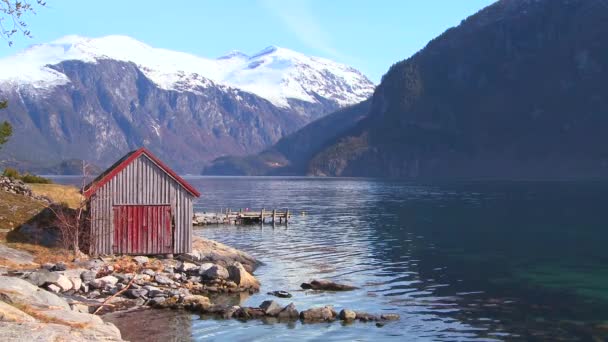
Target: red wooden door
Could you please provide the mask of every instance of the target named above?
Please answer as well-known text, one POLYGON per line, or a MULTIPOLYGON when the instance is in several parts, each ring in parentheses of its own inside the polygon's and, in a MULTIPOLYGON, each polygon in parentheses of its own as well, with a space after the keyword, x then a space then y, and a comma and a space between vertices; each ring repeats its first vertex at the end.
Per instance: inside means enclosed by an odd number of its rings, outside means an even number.
POLYGON ((122 205, 113 207, 114 219, 114 238, 113 251, 117 254, 168 254, 173 252, 172 223, 171 207, 168 205, 122 205))

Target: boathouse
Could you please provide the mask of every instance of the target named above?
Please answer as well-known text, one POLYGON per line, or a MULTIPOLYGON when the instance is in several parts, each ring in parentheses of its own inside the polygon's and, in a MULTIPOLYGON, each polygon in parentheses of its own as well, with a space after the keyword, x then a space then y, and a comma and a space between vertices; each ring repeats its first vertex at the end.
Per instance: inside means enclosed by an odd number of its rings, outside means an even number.
POLYGON ((90 254, 95 255, 118 254, 131 254, 144 255, 189 253, 192 249, 192 232, 193 200, 201 194, 145 148, 141 148, 127 154, 95 179, 84 188, 84 195, 87 200, 90 223, 90 254))

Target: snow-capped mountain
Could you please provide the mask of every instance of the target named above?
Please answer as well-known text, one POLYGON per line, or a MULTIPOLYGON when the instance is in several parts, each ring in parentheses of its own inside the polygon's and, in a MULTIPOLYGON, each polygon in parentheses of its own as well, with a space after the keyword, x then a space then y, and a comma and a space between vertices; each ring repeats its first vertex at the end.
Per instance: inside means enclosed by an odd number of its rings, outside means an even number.
POLYGON ((208 161, 223 155, 240 155, 258 152, 311 121, 342 107, 369 97, 373 91, 374 85, 359 72, 349 67, 322 58, 310 57, 283 48, 271 47, 251 56, 235 51, 216 59, 204 58, 184 53, 154 48, 126 36, 111 36, 93 39, 70 35, 47 44, 35 45, 13 56, 0 59, 0 98, 9 100, 9 108, 1 112, 2 119, 9 119, 15 131, 9 143, 0 150, 0 159, 32 164, 48 164, 70 159, 86 159, 102 166, 110 164, 125 152, 143 145, 151 149, 180 171, 199 172, 208 161))
POLYGON ((277 106, 289 109, 291 100, 297 100, 315 104, 320 101, 319 97, 334 102, 340 107, 360 102, 371 96, 375 85, 356 69, 322 58, 312 57, 284 48, 270 46, 251 56, 235 51, 216 59, 203 58, 190 54, 152 47, 130 37, 113 35, 97 38, 89 38, 78 36, 67 36, 46 44, 35 45, 16 55, 0 60, 0 82, 8 82, 21 85, 26 84, 39 88, 45 88, 68 83, 68 78, 48 66, 72 59, 94 64, 100 59, 108 59, 135 63, 147 77, 162 89, 197 92, 201 88, 213 86, 213 82, 251 92, 270 101, 277 106))

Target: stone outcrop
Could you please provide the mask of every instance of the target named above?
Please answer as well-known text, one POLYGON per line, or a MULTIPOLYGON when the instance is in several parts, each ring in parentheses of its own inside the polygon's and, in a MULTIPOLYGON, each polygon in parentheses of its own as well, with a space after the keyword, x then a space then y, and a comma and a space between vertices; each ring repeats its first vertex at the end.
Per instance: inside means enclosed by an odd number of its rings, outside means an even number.
POLYGON ((193 237, 193 249, 192 253, 181 255, 178 258, 182 260, 198 264, 211 263, 227 267, 237 262, 241 263, 246 270, 251 274, 255 269, 259 263, 256 259, 247 253, 228 246, 215 241, 199 237, 193 237))
POLYGON ((122 341, 120 331, 112 324, 103 322, 101 318, 97 316, 73 310, 65 300, 56 295, 38 287, 22 279, 12 277, 0 276, 0 330, 3 341, 23 341, 27 340, 42 341, 122 341))

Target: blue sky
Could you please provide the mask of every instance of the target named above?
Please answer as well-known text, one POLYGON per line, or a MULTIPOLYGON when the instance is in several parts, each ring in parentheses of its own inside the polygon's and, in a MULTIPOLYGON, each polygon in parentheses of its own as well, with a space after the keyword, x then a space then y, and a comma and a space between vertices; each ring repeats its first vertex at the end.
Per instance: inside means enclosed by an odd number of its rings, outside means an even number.
POLYGON ((206 57, 217 57, 235 49, 251 55, 269 45, 276 45, 312 55, 329 58, 356 67, 376 83, 393 63, 408 57, 423 47, 431 39, 494 1, 490 0, 257 0, 193 0, 189 1, 123 0, 86 1, 80 0, 47 0, 47 8, 38 9, 37 14, 27 18, 33 38, 15 37, 13 47, 0 43, 0 56, 13 54, 32 44, 47 42, 69 34, 97 37, 112 34, 128 35, 152 46, 187 52, 206 57))

